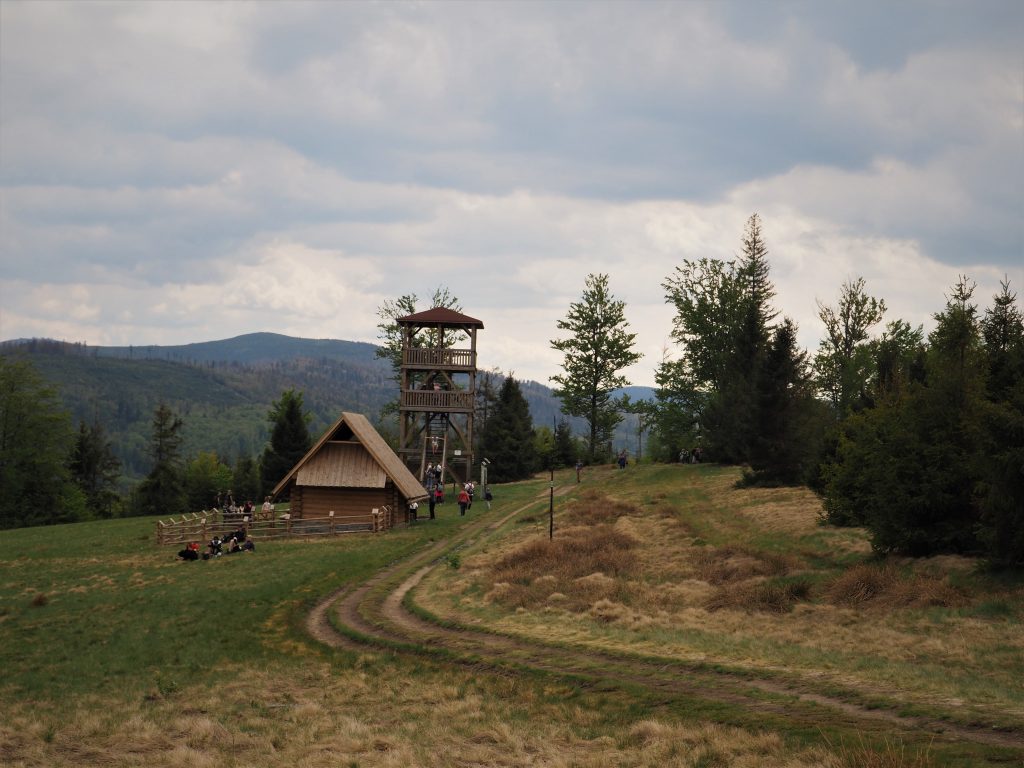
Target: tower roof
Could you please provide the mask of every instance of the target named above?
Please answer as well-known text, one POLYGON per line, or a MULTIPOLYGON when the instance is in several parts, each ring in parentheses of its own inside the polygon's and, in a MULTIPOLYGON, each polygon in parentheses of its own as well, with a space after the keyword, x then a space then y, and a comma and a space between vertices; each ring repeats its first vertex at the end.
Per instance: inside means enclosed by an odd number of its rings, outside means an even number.
POLYGON ((435 307, 428 310, 396 319, 399 324, 416 325, 422 327, 451 326, 462 326, 484 329, 483 322, 445 307, 435 307))

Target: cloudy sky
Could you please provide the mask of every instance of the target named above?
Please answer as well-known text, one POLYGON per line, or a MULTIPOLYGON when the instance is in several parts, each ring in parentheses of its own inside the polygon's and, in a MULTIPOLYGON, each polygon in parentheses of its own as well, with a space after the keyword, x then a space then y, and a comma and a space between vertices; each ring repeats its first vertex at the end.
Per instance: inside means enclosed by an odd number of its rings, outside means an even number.
POLYGON ((659 3, 57 2, 0 0, 0 339, 41 336, 98 344, 179 344, 261 331, 376 342, 376 310, 384 300, 415 292, 425 303, 438 285, 447 286, 486 327, 479 339, 482 364, 546 383, 561 361, 548 343, 591 272, 607 273, 646 358, 628 372, 635 384, 653 384, 653 369, 668 347, 672 315, 660 284, 684 258, 734 258, 749 214, 761 215, 780 310, 799 322, 802 343, 815 348, 821 331, 815 300, 835 304, 842 281, 860 276, 896 317, 928 327, 958 273, 975 279, 983 308, 1005 275, 1024 294, 1024 3, 987 0, 909 2, 681 2, 659 3))

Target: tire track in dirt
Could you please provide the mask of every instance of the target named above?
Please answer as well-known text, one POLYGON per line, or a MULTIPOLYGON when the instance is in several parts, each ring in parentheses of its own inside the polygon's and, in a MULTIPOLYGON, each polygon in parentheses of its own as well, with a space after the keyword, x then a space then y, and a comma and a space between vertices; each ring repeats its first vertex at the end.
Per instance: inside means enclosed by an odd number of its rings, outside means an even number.
MULTIPOLYGON (((514 635, 487 632, 462 625, 441 625, 423 619, 405 608, 406 598, 436 566, 443 554, 474 544, 550 494, 547 488, 537 499, 490 522, 483 518, 470 524, 451 540, 438 542, 421 552, 384 569, 354 589, 337 591, 314 607, 307 619, 307 629, 314 638, 330 646, 360 649, 372 644, 439 657, 432 649, 444 650, 448 661, 505 670, 521 667, 617 687, 639 686, 669 698, 690 697, 721 702, 815 726, 822 721, 822 708, 831 710, 827 722, 838 727, 885 731, 926 732, 935 738, 952 741, 964 740, 990 745, 1024 750, 1024 733, 958 725, 927 718, 904 716, 889 710, 869 708, 821 694, 799 690, 776 681, 686 665, 673 660, 612 653, 583 646, 564 647, 514 635), (348 632, 340 632, 330 623, 329 614, 348 632)), ((572 486, 558 488, 555 495, 566 495, 572 486)))

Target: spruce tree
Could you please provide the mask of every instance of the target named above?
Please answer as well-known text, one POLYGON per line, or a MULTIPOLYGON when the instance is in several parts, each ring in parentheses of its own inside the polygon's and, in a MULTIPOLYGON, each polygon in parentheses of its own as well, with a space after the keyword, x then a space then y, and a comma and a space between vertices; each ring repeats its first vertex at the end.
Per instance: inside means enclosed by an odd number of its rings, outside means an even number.
POLYGON ((1003 280, 999 294, 995 296, 981 323, 988 374, 987 393, 989 402, 985 411, 986 454, 979 491, 981 516, 979 534, 991 563, 999 567, 1024 565, 1024 435, 1024 320, 1008 281, 1003 280))
POLYGON ((261 464, 261 475, 264 494, 270 494, 273 489, 310 449, 312 442, 308 429, 309 415, 303 409, 303 394, 290 389, 283 391, 280 400, 276 401, 268 415, 272 428, 270 441, 263 454, 261 464))
POLYGON ((161 402, 154 413, 149 452, 153 464, 149 473, 137 489, 135 514, 148 515, 175 515, 186 511, 182 466, 180 452, 183 422, 165 403, 161 402))
POLYGON ((806 353, 797 346, 797 326, 787 318, 775 329, 758 376, 756 431, 751 450, 750 463, 756 482, 794 484, 804 481, 816 450, 821 423, 814 417, 821 413, 813 395, 806 353))
POLYGON ((79 429, 72 451, 69 466, 72 478, 85 495, 86 505, 92 517, 108 518, 113 516, 119 501, 119 495, 116 490, 121 468, 120 462, 114 454, 112 444, 107 438, 102 426, 98 421, 89 427, 84 422, 80 422, 79 429))
POLYGON ((491 482, 509 482, 527 478, 538 468, 532 421, 528 404, 517 381, 510 375, 505 378, 491 414, 484 428, 481 440, 482 451, 481 458, 489 459, 488 475, 491 482))

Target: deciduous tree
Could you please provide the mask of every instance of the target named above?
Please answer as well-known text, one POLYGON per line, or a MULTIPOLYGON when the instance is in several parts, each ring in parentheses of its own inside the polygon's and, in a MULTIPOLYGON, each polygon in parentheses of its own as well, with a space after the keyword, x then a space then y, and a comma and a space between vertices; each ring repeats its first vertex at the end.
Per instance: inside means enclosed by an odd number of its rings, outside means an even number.
POLYGON ((0 489, 0 529, 73 521, 81 518, 85 511, 84 498, 69 480, 67 462, 73 438, 69 417, 62 407, 56 390, 49 386, 29 363, 0 356, 0 489))
MULTIPOLYGON (((388 360, 391 364, 394 378, 397 383, 401 380, 402 350, 403 346, 402 330, 398 323, 398 319, 424 310, 418 307, 419 297, 414 293, 410 293, 393 300, 387 300, 376 310, 379 321, 377 327, 380 346, 376 352, 376 357, 388 360)), ((438 286, 433 293, 428 309, 439 307, 447 308, 459 312, 463 311, 460 301, 444 286, 438 286)))
POLYGON ((864 278, 860 277, 853 281, 846 280, 842 286, 838 305, 835 309, 818 302, 818 315, 825 327, 825 337, 821 340, 814 362, 816 380, 819 390, 830 399, 838 419, 842 418, 859 402, 864 403, 869 383, 872 378, 875 358, 868 343, 870 329, 881 321, 886 309, 884 301, 866 294, 864 278))
POLYGON ((676 308, 672 335, 682 349, 679 361, 662 368, 661 377, 676 392, 690 391, 702 394, 695 401, 701 408, 699 418, 711 457, 721 461, 740 463, 749 460, 757 416, 757 380, 777 311, 773 307, 774 287, 769 277, 768 252, 762 235, 760 218, 754 213, 747 222, 742 240, 743 248, 737 260, 728 262, 714 259, 686 260, 665 280, 666 300, 676 308))
POLYGON ((619 371, 638 361, 643 355, 632 350, 636 334, 629 333, 624 311, 625 303, 615 299, 608 289, 608 274, 590 274, 586 279, 581 301, 572 303, 565 319, 557 321, 557 329, 570 332, 569 338, 552 340, 551 347, 563 353, 562 374, 551 377, 557 386, 553 393, 561 400, 563 413, 584 418, 589 425, 588 455, 593 463, 600 446, 605 446, 622 418, 617 402, 612 396, 613 391, 630 383, 619 371))

